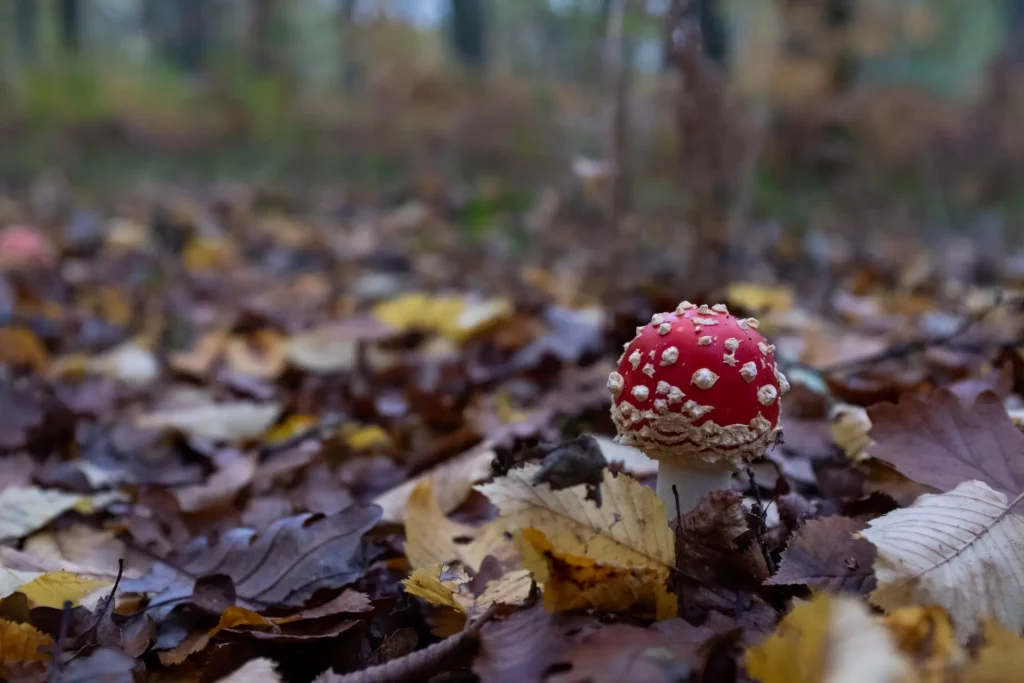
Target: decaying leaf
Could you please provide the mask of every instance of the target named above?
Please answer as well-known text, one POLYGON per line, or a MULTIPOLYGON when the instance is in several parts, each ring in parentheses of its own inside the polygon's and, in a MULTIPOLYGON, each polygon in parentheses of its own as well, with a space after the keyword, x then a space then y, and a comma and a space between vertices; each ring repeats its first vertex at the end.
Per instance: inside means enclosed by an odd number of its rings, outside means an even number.
POLYGON ((485 556, 494 555, 500 560, 507 560, 515 556, 515 552, 511 539, 506 537, 503 523, 497 520, 478 527, 459 523, 449 520, 440 509, 434 497, 432 480, 424 480, 418 484, 409 497, 405 527, 406 539, 405 551, 411 565, 416 569, 458 561, 471 570, 478 571, 485 556))
POLYGON ((0 665, 5 666, 10 664, 37 661, 48 661, 53 656, 40 648, 52 648, 55 644, 53 639, 48 635, 37 630, 29 624, 12 622, 5 619, 0 619, 0 665))
POLYGON ((952 392, 941 390, 928 395, 905 394, 897 405, 880 403, 869 410, 872 425, 870 436, 878 443, 870 448, 871 456, 892 465, 909 479, 942 491, 950 491, 965 481, 976 480, 1012 497, 1024 492, 1024 435, 1014 427, 1000 399, 991 392, 983 392, 971 407, 965 407, 952 392))
POLYGON ((532 527, 543 533, 560 552, 588 557, 599 562, 627 568, 652 568, 667 573, 675 561, 674 537, 667 523, 663 504, 651 490, 625 475, 616 476, 605 471, 601 492, 604 503, 600 509, 585 497, 584 485, 553 492, 546 484, 535 486, 531 483, 539 470, 537 465, 528 466, 510 471, 507 476, 477 487, 497 506, 510 532, 532 527))
POLYGON ((956 640, 955 631, 947 613, 941 608, 932 606, 924 607, 915 606, 898 609, 881 620, 894 637, 896 645, 913 663, 916 670, 924 673, 924 681, 942 681, 945 673, 961 669, 967 661, 967 652, 956 640))
POLYGON ((867 594, 875 587, 873 567, 875 559, 875 550, 864 538, 855 538, 855 534, 863 528, 864 524, 856 520, 844 517, 833 516, 806 521, 791 539, 783 556, 778 572, 767 582, 773 585, 804 584, 814 589, 867 594))
POLYGON ((872 424, 867 412, 863 407, 849 404, 840 404, 833 407, 830 414, 830 428, 833 440, 843 451, 846 457, 854 461, 863 461, 869 457, 868 449, 874 445, 874 441, 868 436, 872 424))
POLYGON ((197 578, 220 575, 233 581, 237 605, 252 609, 268 604, 299 606, 318 589, 345 585, 361 575, 356 554, 361 536, 379 520, 380 510, 375 506, 353 505, 331 516, 302 515, 281 519, 258 533, 248 528, 237 528, 223 534, 216 546, 194 548, 187 556, 156 563, 149 575, 137 580, 126 580, 121 583, 123 591, 153 594, 148 608, 156 615, 164 615, 176 606, 192 600, 197 578))
POLYGON ((986 617, 994 616, 1008 628, 1019 632, 1024 626, 1024 518, 1012 512, 1006 496, 979 481, 969 481, 944 494, 924 494, 909 508, 897 510, 871 521, 861 535, 876 546, 878 554, 874 567, 878 585, 869 598, 873 603, 887 610, 913 605, 940 605, 949 611, 961 640, 968 638, 986 617))
POLYGON ((749 673, 762 683, 858 683, 870 681, 874 683, 906 683, 912 667, 905 657, 896 647, 894 639, 886 629, 872 618, 866 606, 859 599, 833 596, 821 592, 809 602, 797 604, 765 641, 747 652, 745 662, 749 673))
POLYGON ((600 563, 588 557, 559 552, 542 532, 528 527, 517 534, 517 544, 525 566, 543 587, 545 607, 551 611, 592 609, 604 612, 629 614, 661 620, 676 616, 677 601, 665 588, 666 573, 657 568, 645 567, 630 568, 600 563))
MULTIPOLYGON (((125 557, 124 543, 116 537, 113 531, 97 529, 78 522, 65 528, 53 531, 46 531, 33 534, 23 544, 24 552, 38 559, 43 563, 51 563, 52 569, 62 569, 73 572, 115 576, 118 570, 118 560, 125 557)), ((0 564, 4 560, 0 556, 0 564)))
POLYGON ((477 596, 472 593, 471 580, 467 573, 457 568, 435 565, 416 570, 403 582, 406 592, 424 599, 433 604, 453 608, 463 615, 471 618, 481 613, 493 604, 499 604, 512 606, 522 604, 528 599, 533 582, 531 574, 528 570, 515 570, 506 573, 499 578, 489 581, 483 591, 477 596))
POLYGON ((972 683, 1012 683, 1018 680, 1024 667, 1024 639, 1018 634, 1008 630, 994 620, 986 620, 981 634, 984 643, 974 660, 962 669, 962 680, 972 683))
POLYGON ((235 401, 237 402, 202 405, 150 413, 138 416, 135 424, 142 429, 171 429, 179 431, 189 436, 215 441, 231 441, 256 438, 263 434, 277 419, 281 412, 281 406, 273 403, 257 403, 249 401, 235 401))
POLYGON ((15 572, 0 568, 0 575, 4 583, 4 588, 0 593, 0 597, 5 597, 15 591, 22 593, 36 606, 60 609, 66 600, 76 606, 84 597, 100 588, 110 585, 111 581, 94 577, 83 576, 64 571, 49 572, 37 575, 22 583, 11 588, 11 583, 30 576, 33 572, 15 572))

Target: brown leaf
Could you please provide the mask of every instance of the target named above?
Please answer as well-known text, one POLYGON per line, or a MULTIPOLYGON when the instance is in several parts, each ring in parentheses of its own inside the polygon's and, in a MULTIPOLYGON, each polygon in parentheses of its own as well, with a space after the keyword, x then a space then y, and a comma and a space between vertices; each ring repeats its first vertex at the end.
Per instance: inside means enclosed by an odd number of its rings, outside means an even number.
POLYGON ((225 451, 217 456, 218 469, 203 483, 177 489, 174 493, 183 512, 190 512, 231 504, 238 493, 251 482, 256 468, 253 458, 234 451, 225 451))
POLYGON ((1012 498, 1024 490, 1024 436, 1014 426, 1000 400, 990 392, 982 392, 972 407, 966 407, 950 392, 943 390, 925 396, 914 394, 903 396, 897 405, 883 403, 868 410, 872 423, 870 436, 878 443, 870 449, 870 455, 892 465, 903 475, 916 482, 947 492, 966 481, 979 480, 1012 498))
POLYGON ((381 510, 376 506, 354 505, 332 516, 302 515, 282 519, 259 533, 247 528, 236 528, 225 533, 215 545, 202 547, 181 558, 168 559, 155 565, 151 573, 141 579, 121 582, 125 592, 154 593, 148 609, 159 619, 177 605, 191 601, 196 577, 223 575, 234 580, 239 605, 252 609, 275 604, 299 606, 319 588, 344 586, 362 575, 356 556, 361 536, 378 522, 381 510))
POLYGON ((276 624, 284 624, 299 621, 316 619, 341 614, 353 614, 373 611, 373 606, 368 595, 351 589, 347 589, 335 598, 319 606, 307 609, 292 615, 273 619, 276 624))
POLYGON ((481 646, 473 666, 473 672, 480 677, 482 683, 530 683, 542 681, 544 674, 560 659, 565 647, 564 636, 555 629, 555 618, 539 605, 517 612, 504 621, 487 623, 481 631, 481 646))
POLYGON ((755 587, 769 577, 769 572, 761 552, 754 543, 747 541, 744 547, 740 546, 741 537, 749 532, 740 493, 733 491, 714 491, 706 496, 697 506, 678 519, 669 521, 676 535, 676 567, 684 576, 704 585, 727 585, 735 587, 755 587))
POLYGON ((864 528, 864 523, 847 517, 833 516, 808 521, 797 530, 784 554, 778 571, 767 583, 771 585, 804 584, 814 589, 868 594, 875 586, 873 567, 876 553, 873 545, 862 538, 854 538, 854 534, 864 528))
POLYGON ((4 666, 14 663, 34 661, 48 661, 52 656, 39 648, 51 648, 55 645, 53 639, 48 635, 37 630, 28 624, 22 624, 0 619, 0 666, 4 666))

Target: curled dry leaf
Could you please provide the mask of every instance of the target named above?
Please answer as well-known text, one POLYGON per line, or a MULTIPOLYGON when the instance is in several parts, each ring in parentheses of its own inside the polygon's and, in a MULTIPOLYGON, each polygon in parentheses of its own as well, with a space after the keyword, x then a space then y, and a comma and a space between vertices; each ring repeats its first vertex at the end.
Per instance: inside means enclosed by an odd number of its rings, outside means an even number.
POLYGON ((745 662, 750 675, 763 683, 858 683, 870 681, 874 683, 908 683, 911 667, 905 656, 897 649, 894 639, 884 627, 872 618, 866 606, 859 599, 833 596, 821 592, 809 602, 797 604, 767 639, 747 652, 745 662))
POLYGON ((229 368, 238 373, 262 379, 271 380, 276 378, 284 372, 288 361, 282 337, 278 332, 270 329, 261 329, 249 337, 233 336, 228 339, 224 352, 226 362, 229 368))
POLYGON ((435 605, 451 607, 467 617, 472 618, 482 613, 493 604, 514 606, 522 604, 528 599, 533 582, 530 572, 526 570, 516 570, 507 572, 499 578, 489 581, 483 591, 478 595, 473 595, 471 588, 471 580, 467 573, 459 569, 436 565, 416 570, 403 582, 406 592, 422 598, 435 605))
POLYGON ((940 605, 949 611, 962 642, 974 633, 984 617, 994 616, 1007 627, 1018 632, 1024 628, 1024 518, 1011 512, 1012 507, 1005 495, 978 481, 969 481, 942 495, 923 494, 910 508, 896 510, 870 522, 861 535, 877 547, 878 555, 874 566, 878 586, 870 595, 871 602, 887 610, 913 605, 940 605))
POLYGON ((535 464, 510 471, 507 476, 477 487, 497 506, 510 532, 532 527, 543 533, 560 552, 588 557, 602 563, 629 568, 651 568, 667 574, 675 561, 675 540, 667 523, 663 504, 652 490, 625 475, 616 476, 606 471, 601 486, 602 508, 597 508, 592 501, 585 500, 585 485, 554 491, 545 483, 535 486, 531 483, 539 470, 535 464))
POLYGON ((545 608, 552 612, 587 609, 610 613, 630 614, 643 618, 668 619, 676 616, 677 600, 665 588, 667 573, 651 567, 636 567, 630 568, 600 563, 588 557, 564 553, 555 548, 544 534, 534 528, 527 528, 517 533, 516 542, 525 566, 543 587, 545 608))
POLYGON ((499 519, 478 527, 459 523, 449 520, 440 509, 434 495, 432 482, 428 479, 420 482, 409 497, 405 526, 406 536, 405 551, 411 565, 415 569, 458 561, 474 572, 478 570, 484 558, 490 554, 505 562, 510 562, 516 553, 512 541, 504 534, 504 525, 499 519))
POLYGON ((238 493, 251 483, 256 467, 254 458, 236 453, 202 483, 177 489, 174 493, 183 512, 191 512, 223 505, 230 505, 238 493))
POLYGON ((778 571, 767 583, 772 585, 803 584, 813 589, 868 594, 875 586, 873 567, 875 559, 875 548, 863 538, 855 538, 855 534, 864 527, 864 523, 846 517, 832 516, 808 521, 797 530, 784 553, 778 571))
POLYGON ((871 456, 890 464, 909 479, 942 491, 950 491, 965 481, 976 480, 1012 497, 1024 491, 1024 435, 1014 427, 1000 399, 991 392, 983 392, 971 407, 965 407, 953 393, 942 390, 928 395, 908 394, 901 397, 899 404, 878 404, 868 410, 872 425, 870 436, 877 443, 870 450, 871 456))
POLYGON ((382 520, 388 522, 400 523, 405 520, 407 502, 412 492, 419 483, 426 479, 432 480, 437 502, 441 510, 446 514, 454 510, 463 502, 473 489, 473 485, 485 480, 492 474, 491 463, 495 457, 495 452, 489 443, 486 442, 478 446, 447 460, 425 473, 379 495, 373 502, 383 509, 382 520))
POLYGON ((136 426, 145 429, 171 429, 179 431, 187 436, 219 442, 258 438, 277 420, 281 412, 281 406, 275 403, 263 404, 250 401, 235 401, 237 402, 203 405, 162 411, 140 415, 136 420, 136 426))
POLYGON ((199 379, 205 379, 223 354, 227 343, 228 333, 223 330, 214 330, 205 333, 195 342, 192 348, 188 352, 180 351, 169 354, 168 365, 172 370, 181 374, 199 379))
POLYGON ((268 605, 299 606, 318 589, 343 586, 357 579, 362 573, 356 554, 362 535, 379 521, 380 511, 376 506, 353 505, 332 516, 300 515, 281 519, 258 533, 248 528, 235 528, 222 535, 218 543, 210 547, 202 545, 183 558, 171 558, 155 564, 151 573, 140 579, 123 581, 121 585, 125 592, 153 593, 148 609, 159 619, 177 605, 192 601, 196 579, 216 575, 227 577, 234 583, 237 604, 252 609, 268 605))
POLYGON ((863 407, 850 404, 838 404, 832 408, 829 418, 830 422, 830 429, 833 441, 843 450, 845 456, 854 461, 863 461, 869 457, 868 450, 875 442, 868 436, 872 424, 867 412, 863 407))

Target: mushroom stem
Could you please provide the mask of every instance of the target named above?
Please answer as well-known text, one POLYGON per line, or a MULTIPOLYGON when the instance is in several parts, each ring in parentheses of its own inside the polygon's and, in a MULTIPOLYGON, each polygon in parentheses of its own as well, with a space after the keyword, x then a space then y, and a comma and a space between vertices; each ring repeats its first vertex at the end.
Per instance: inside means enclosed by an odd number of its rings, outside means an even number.
POLYGON ((693 509, 705 495, 712 491, 730 489, 732 469, 728 467, 703 466, 697 467, 680 459, 665 458, 659 461, 659 468, 656 491, 658 498, 665 503, 668 520, 676 519, 676 498, 673 491, 673 485, 678 495, 679 514, 684 514, 693 509))

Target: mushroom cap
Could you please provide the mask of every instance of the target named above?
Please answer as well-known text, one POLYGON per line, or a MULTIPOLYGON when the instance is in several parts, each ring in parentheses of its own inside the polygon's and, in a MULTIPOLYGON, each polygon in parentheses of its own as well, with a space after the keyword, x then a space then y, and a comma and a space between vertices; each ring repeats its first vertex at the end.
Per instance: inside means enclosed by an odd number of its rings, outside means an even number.
POLYGON ((775 364, 774 349, 759 332, 757 319, 737 319, 721 304, 709 307, 682 302, 675 312, 654 314, 651 323, 637 329, 637 335, 627 346, 607 384, 612 396, 612 414, 621 442, 639 448, 655 459, 686 458, 695 464, 726 465, 735 468, 759 455, 775 440, 779 423, 781 396, 790 386, 775 364))

